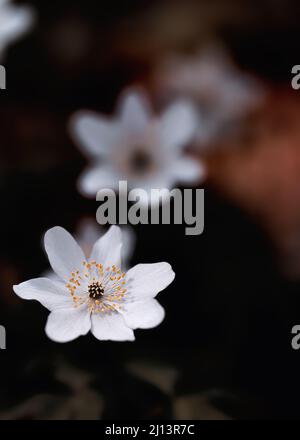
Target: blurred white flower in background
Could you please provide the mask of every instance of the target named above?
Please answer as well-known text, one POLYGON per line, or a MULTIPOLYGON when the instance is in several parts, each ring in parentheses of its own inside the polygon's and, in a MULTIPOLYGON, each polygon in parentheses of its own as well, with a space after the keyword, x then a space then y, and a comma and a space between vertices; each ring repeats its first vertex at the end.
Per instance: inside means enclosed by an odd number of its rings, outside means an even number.
POLYGON ((12 4, 9 0, 0 0, 0 57, 2 58, 8 45, 13 42, 17 39, 23 34, 28 31, 33 23, 34 19, 34 13, 31 7, 12 4))
POLYGON ((45 233, 45 248, 52 268, 59 277, 59 281, 42 278, 33 279, 14 286, 15 293, 23 299, 35 299, 51 311, 46 324, 46 333, 51 340, 58 342, 68 342, 91 331, 94 336, 100 340, 131 341, 135 339, 133 330, 139 328, 153 328, 161 323, 165 315, 164 309, 155 298, 158 293, 166 288, 174 279, 175 275, 169 263, 142 264, 136 265, 126 273, 121 271, 121 256, 122 238, 121 229, 116 226, 111 226, 108 232, 94 244, 90 258, 86 258, 83 251, 71 235, 64 229, 56 226, 45 233))
POLYGON ((90 165, 80 178, 79 183, 79 189, 85 195, 95 197, 98 190, 106 188, 117 189, 120 180, 127 180, 129 188, 140 188, 146 190, 166 188, 171 190, 173 183, 192 184, 197 183, 204 176, 204 170, 201 163, 183 153, 183 148, 192 138, 196 130, 197 116, 192 106, 184 101, 179 101, 173 104, 158 118, 152 116, 149 104, 143 93, 136 91, 127 91, 120 100, 116 117, 111 119, 89 111, 81 111, 75 114, 71 120, 70 129, 75 141, 90 160, 90 165))
POLYGON ((154 82, 156 90, 164 101, 175 97, 180 98, 184 97, 189 99, 197 105, 198 117, 197 144, 202 148, 238 129, 240 121, 250 112, 257 108, 264 102, 265 92, 261 83, 250 75, 239 71, 234 65, 226 51, 218 46, 210 46, 196 55, 184 56, 171 56, 158 67, 154 75, 154 82))

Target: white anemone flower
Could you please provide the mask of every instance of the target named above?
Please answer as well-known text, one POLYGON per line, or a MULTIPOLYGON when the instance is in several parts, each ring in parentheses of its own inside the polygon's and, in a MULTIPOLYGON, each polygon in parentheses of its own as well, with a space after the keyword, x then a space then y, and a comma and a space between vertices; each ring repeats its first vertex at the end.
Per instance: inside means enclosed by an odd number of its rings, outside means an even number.
POLYGON ((158 90, 164 99, 175 96, 188 98, 197 105, 199 120, 198 124, 197 137, 198 142, 208 143, 217 140, 225 135, 228 128, 236 129, 238 122, 251 111, 257 108, 263 103, 265 96, 264 88, 260 82, 248 73, 241 72, 236 68, 227 52, 222 47, 211 45, 198 54, 186 56, 173 55, 166 59, 157 69, 154 80, 158 90))
POLYGON ((60 227, 55 227, 47 231, 44 238, 46 251, 52 268, 59 277, 59 281, 42 278, 33 279, 14 286, 15 293, 23 299, 32 299, 37 300, 51 312, 48 318, 45 331, 48 337, 56 342, 68 342, 91 331, 98 340, 131 341, 135 339, 133 330, 139 328, 145 329, 152 328, 160 324, 164 318, 165 311, 155 298, 157 294, 168 286, 173 280, 175 276, 170 264, 164 262, 149 264, 138 264, 126 272, 121 271, 121 256, 122 238, 121 229, 116 226, 111 226, 107 233, 94 243, 90 258, 86 257, 80 247, 71 235, 64 229, 60 227))
POLYGON ((9 0, 0 0, 0 56, 2 56, 7 46, 8 45, 13 42, 17 39, 24 33, 28 31, 34 20, 34 15, 33 11, 30 7, 26 6, 22 6, 11 4, 9 0))
POLYGON ((145 189, 149 195, 151 189, 172 188, 173 183, 192 184, 197 182, 203 177, 204 171, 203 167, 199 162, 183 153, 183 149, 192 138, 196 130, 197 116, 193 108, 188 102, 180 101, 173 104, 159 117, 154 117, 150 109, 149 103, 142 92, 135 90, 130 90, 124 94, 120 100, 116 117, 111 119, 90 111, 79 111, 71 119, 70 129, 75 141, 90 160, 90 165, 82 175, 79 181, 79 189, 85 196, 95 196, 98 190, 107 188, 117 190, 119 181, 124 180, 128 182, 129 188, 145 189))

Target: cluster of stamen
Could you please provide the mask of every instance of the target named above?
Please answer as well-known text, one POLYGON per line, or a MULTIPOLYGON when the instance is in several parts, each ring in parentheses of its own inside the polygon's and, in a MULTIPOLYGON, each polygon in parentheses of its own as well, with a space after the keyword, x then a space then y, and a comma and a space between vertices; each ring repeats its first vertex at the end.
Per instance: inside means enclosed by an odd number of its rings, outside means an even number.
POLYGON ((103 265, 94 261, 87 262, 83 260, 83 269, 72 272, 67 284, 66 285, 72 297, 75 308, 85 303, 87 303, 90 313, 109 313, 120 310, 125 299, 125 295, 127 291, 126 287, 125 273, 121 271, 118 267, 114 265, 104 268, 103 265))
POLYGON ((97 281, 98 282, 94 282, 88 286, 88 290, 89 296, 91 299, 97 300, 101 299, 104 295, 104 289, 102 285, 97 281))

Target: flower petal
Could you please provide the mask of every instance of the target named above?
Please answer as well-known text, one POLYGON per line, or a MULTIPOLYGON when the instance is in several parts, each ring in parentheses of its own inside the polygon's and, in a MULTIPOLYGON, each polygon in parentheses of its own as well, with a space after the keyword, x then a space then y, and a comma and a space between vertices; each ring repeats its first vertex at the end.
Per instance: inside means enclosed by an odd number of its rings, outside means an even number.
POLYGON ((126 310, 123 315, 125 322, 130 328, 135 329, 139 328, 143 329, 147 329, 155 327, 159 325, 163 320, 165 316, 165 311, 163 307, 159 304, 157 300, 153 299, 150 299, 145 301, 137 301, 130 303, 126 305, 126 310))
POLYGON ((132 341, 135 339, 134 335, 133 330, 127 327, 121 314, 116 312, 109 315, 92 314, 91 321, 92 319, 92 326, 91 330, 93 334, 97 339, 102 340, 127 341, 132 341))
POLYGON ((2 41, 13 41, 30 28, 34 20, 34 13, 32 8, 26 6, 24 7, 16 7, 10 4, 5 5, 0 5, 2 8, 1 12, 1 16, 2 16, 0 33, 2 41))
POLYGON ((198 118, 197 114, 192 105, 191 105, 186 102, 181 101, 170 106, 162 116, 160 124, 161 128, 161 141, 163 145, 169 148, 177 148, 184 147, 192 138, 196 131, 198 118))
POLYGON ((119 101, 119 105, 118 106, 122 128, 129 134, 141 133, 145 130, 151 118, 151 114, 148 101, 145 95, 141 91, 135 90, 129 90, 123 94, 119 101))
POLYGON ((109 229, 94 245, 90 258, 91 260, 95 260, 100 263, 103 264, 104 268, 108 266, 115 265, 120 268, 121 266, 121 255, 122 239, 122 235, 120 227, 112 225, 109 229))
POLYGON ((82 174, 79 179, 78 185, 80 192, 84 195, 96 197, 97 192, 101 189, 117 189, 119 177, 110 166, 102 164, 100 165, 96 165, 92 167, 87 168, 82 174))
POLYGON ((164 202, 169 196, 169 191, 161 191, 159 199, 156 199, 156 196, 151 198, 151 190, 170 190, 174 181, 174 178, 169 171, 164 173, 160 173, 155 176, 150 180, 140 180, 135 182, 135 189, 131 190, 131 194, 133 194, 138 202, 143 206, 150 206, 150 202, 155 209, 159 204, 164 202))
POLYGON ((16 294, 23 299, 32 300, 36 300, 40 302, 43 306, 50 310, 71 307, 73 303, 71 297, 68 293, 64 287, 63 283, 45 278, 37 278, 21 283, 18 285, 12 286, 16 294))
POLYGON ((185 157, 177 160, 172 165, 170 172, 175 179, 182 183, 196 183, 203 179, 205 175, 205 168, 203 164, 198 160, 189 157, 185 157))
POLYGON ((95 219, 87 217, 80 220, 79 224, 76 231, 76 238, 80 246, 84 252, 87 257, 89 258, 94 244, 99 238, 101 236, 105 233, 105 229, 97 223, 95 219))
POLYGON ((146 264, 139 264, 135 266, 127 272, 126 279, 129 293, 131 294, 133 299, 138 300, 144 298, 150 297, 154 298, 157 294, 168 286, 174 279, 175 275, 170 264, 163 262, 162 263, 146 264))
POLYGON ((84 260, 86 259, 84 253, 71 235, 63 227, 54 227, 46 232, 44 239, 45 249, 48 255, 49 261, 53 269, 60 278, 64 280, 69 279, 72 272, 82 269, 84 260))
POLYGON ((117 124, 93 112, 84 110, 76 113, 71 117, 70 124, 70 130, 71 134, 80 147, 83 152, 93 157, 97 157, 101 155, 107 156, 111 148, 116 144, 118 136, 118 129, 117 124))
POLYGON ((56 342, 68 342, 73 340, 82 335, 86 335, 91 328, 91 320, 90 315, 86 306, 79 307, 81 308, 62 309, 56 310, 51 312, 48 318, 45 330, 48 337, 52 340, 56 342))

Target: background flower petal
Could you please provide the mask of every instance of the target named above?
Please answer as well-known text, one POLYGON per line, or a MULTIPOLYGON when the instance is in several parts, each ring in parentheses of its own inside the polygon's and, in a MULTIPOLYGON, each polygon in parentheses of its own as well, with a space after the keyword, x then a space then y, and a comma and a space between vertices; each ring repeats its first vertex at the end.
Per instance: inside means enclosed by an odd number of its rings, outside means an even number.
POLYGON ((113 169, 108 165, 96 165, 88 168, 84 171, 80 177, 78 182, 78 186, 80 191, 83 195, 92 196, 96 196, 97 192, 101 189, 116 189, 118 184, 119 178, 115 173, 113 169))
POLYGON ((200 161, 190 157, 184 157, 175 161, 172 165, 170 172, 175 179, 182 183, 197 183, 203 179, 206 173, 205 167, 200 161))
POLYGON ((160 124, 161 130, 161 144, 171 148, 175 148, 184 147, 192 138, 196 131, 198 118, 193 106, 187 102, 181 101, 171 105, 164 113, 161 118, 160 124))
POLYGON ((145 95, 139 90, 129 90, 122 95, 119 101, 118 107, 118 111, 120 116, 121 124, 122 128, 129 134, 139 133, 143 132, 146 128, 151 118, 151 113, 149 103, 145 95))
POLYGON ((31 8, 26 6, 22 7, 17 7, 11 4, 0 4, 1 10, 1 16, 3 16, 1 23, 0 34, 2 42, 11 40, 12 41, 19 37, 23 33, 29 29, 33 22, 34 18, 34 13, 31 8))
POLYGON ((84 153, 92 156, 93 157, 103 155, 107 156, 115 143, 116 143, 118 134, 117 124, 91 111, 80 111, 71 116, 70 129, 71 134, 78 145, 84 153))
POLYGON ((174 179, 168 169, 165 173, 160 173, 155 176, 150 180, 144 181, 140 180, 135 183, 135 189, 131 190, 131 194, 134 194, 137 198, 138 202, 143 206, 150 206, 150 201, 153 207, 157 207, 161 203, 165 202, 168 198, 169 194, 169 191, 160 191, 160 197, 157 201, 156 197, 151 197, 151 190, 157 189, 160 190, 167 189, 165 190, 170 190, 172 186, 174 179))

